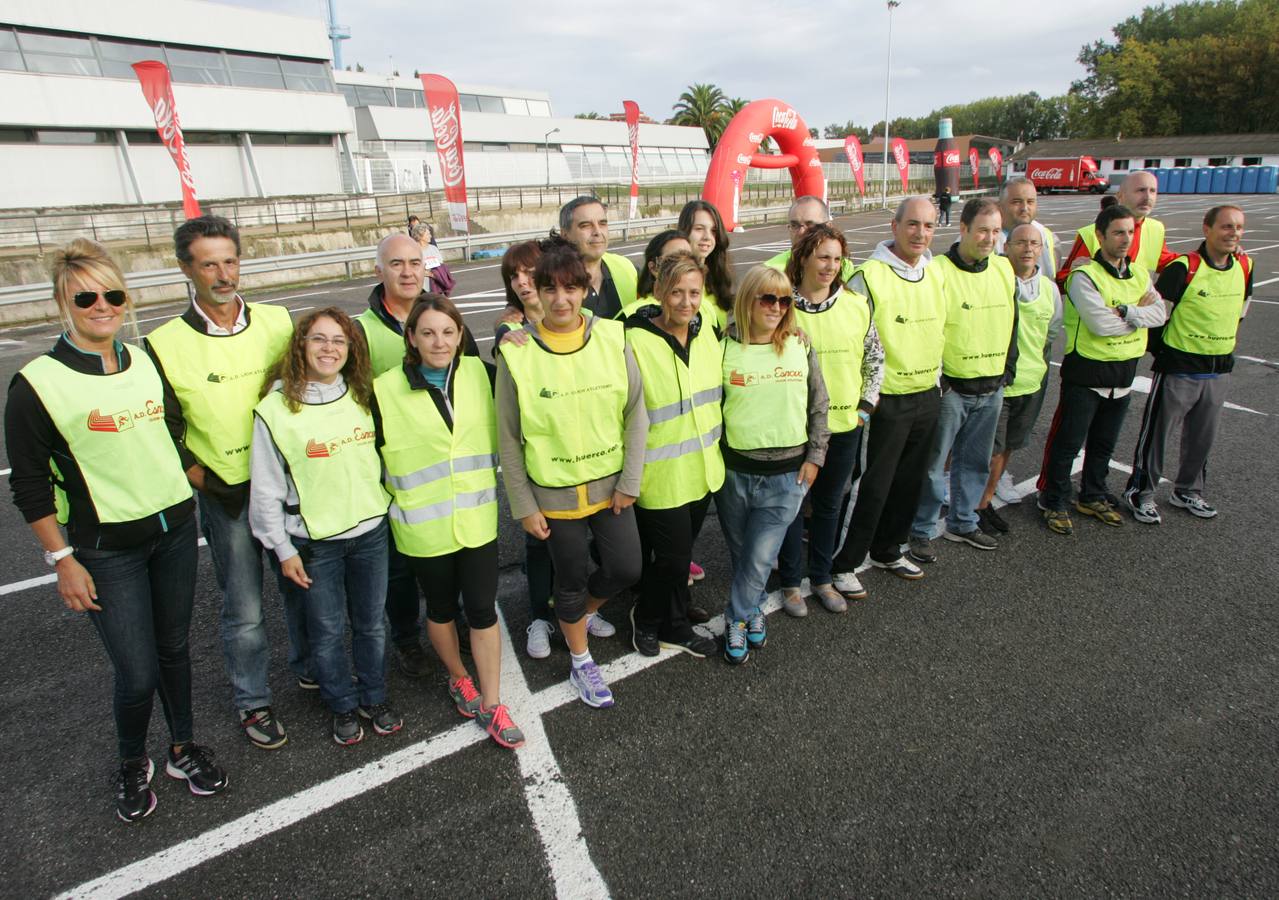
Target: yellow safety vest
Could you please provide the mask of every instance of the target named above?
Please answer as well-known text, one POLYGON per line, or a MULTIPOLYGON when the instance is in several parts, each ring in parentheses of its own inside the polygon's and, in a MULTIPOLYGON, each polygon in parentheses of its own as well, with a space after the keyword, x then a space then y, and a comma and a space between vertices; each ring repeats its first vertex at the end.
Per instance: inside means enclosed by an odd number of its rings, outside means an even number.
POLYGON ((281 390, 271 391, 255 408, 255 414, 265 423, 277 448, 285 462, 298 495, 298 507, 287 512, 300 515, 312 540, 326 540, 386 514, 389 497, 381 484, 381 465, 376 448, 376 433, 371 412, 359 406, 349 389, 334 401, 302 405, 296 414, 288 408, 281 390))
POLYGON ((452 430, 445 422, 428 390, 413 390, 402 367, 380 375, 373 383, 381 417, 386 486, 394 498, 388 516, 397 549, 411 557, 434 557, 485 545, 497 537, 497 448, 495 415, 490 380, 479 358, 461 356, 453 376, 452 430))
POLYGON ((1172 262, 1187 266, 1188 281, 1181 299, 1174 305, 1162 337, 1164 344, 1184 352, 1202 355, 1224 355, 1234 352, 1236 337, 1246 297, 1247 272, 1242 259, 1235 257, 1227 270, 1219 270, 1199 261, 1191 276, 1190 256, 1181 256, 1172 262))
MULTIPOLYGON (((1163 223, 1151 217, 1146 217, 1141 224, 1139 252, 1137 258, 1130 261, 1140 264, 1151 272, 1156 271, 1165 241, 1166 232, 1163 223)), ((1095 257, 1100 246, 1095 232, 1095 224, 1090 224, 1078 229, 1078 235, 1088 250, 1090 256, 1095 257)))
POLYGON ((611 253, 605 253, 602 258, 602 263, 606 266, 611 277, 619 299, 620 305, 624 307, 636 300, 638 275, 635 265, 626 257, 611 253))
POLYGON ((1040 275, 1040 287, 1038 297, 1030 302, 1018 302, 1018 357, 1014 382, 1005 389, 1005 398, 1028 395, 1040 390, 1049 364, 1045 358, 1045 348, 1049 328, 1055 311, 1053 299, 1054 282, 1048 276, 1040 275))
POLYGON ((627 328, 626 337, 642 376, 649 427, 638 506, 652 509, 676 508, 718 490, 724 479, 724 466, 718 442, 722 431, 721 344, 704 320, 701 330, 689 340, 687 365, 676 355, 664 337, 640 327, 627 328))
POLYGON ((794 334, 785 341, 783 353, 779 356, 772 344, 744 344, 731 338, 725 340, 722 367, 724 430, 728 446, 735 450, 794 447, 807 444, 808 387, 809 366, 808 351, 794 334))
MULTIPOLYGON (((1117 362, 1139 358, 1146 350, 1148 329, 1139 327, 1127 334, 1112 336, 1099 336, 1090 331, 1082 322, 1072 302, 1065 302, 1063 313, 1063 324, 1066 336, 1066 353, 1076 353, 1083 358, 1103 362, 1117 362)), ((1094 260, 1073 270, 1066 283, 1068 296, 1073 281, 1082 274, 1087 274, 1108 307, 1137 305, 1149 289, 1151 276, 1145 267, 1135 263, 1130 263, 1131 278, 1119 279, 1110 275, 1099 261, 1094 260)))
POLYGON ((862 367, 865 339, 870 327, 871 315, 867 297, 855 292, 842 289, 829 306, 817 313, 796 309, 796 325, 807 333, 815 350, 829 396, 828 425, 832 433, 850 432, 862 423, 857 413, 862 389, 862 367))
POLYGON ((375 377, 402 365, 406 352, 405 337, 391 329, 372 309, 367 308, 354 319, 361 327, 368 345, 372 372, 375 377))
POLYGON ((873 318, 885 353, 884 372, 881 393, 891 395, 916 393, 936 386, 945 343, 946 305, 944 268, 926 266, 921 281, 911 282, 901 278, 887 263, 872 259, 863 264, 860 268, 874 306, 873 318))
POLYGON ((1014 323, 1016 279, 1009 261, 1001 256, 991 256, 982 272, 969 272, 961 269, 946 255, 934 257, 930 267, 943 269, 947 304, 942 369, 946 376, 959 379, 991 378, 1004 373, 1014 323))
MULTIPOLYGON (((21 373, 35 391, 69 449, 81 473, 98 521, 108 525, 145 519, 193 496, 164 417, 163 386, 153 362, 140 348, 126 345, 131 360, 127 369, 110 375, 94 375, 75 371, 49 356, 40 356, 23 367, 21 373)), ((61 483, 61 474, 51 459, 59 523, 67 524, 70 503, 61 483)))
POLYGON ((214 471, 227 485, 245 483, 250 478, 250 448, 254 410, 268 369, 286 350, 294 328, 287 308, 246 303, 247 328, 233 335, 210 335, 199 332, 181 318, 173 319, 151 333, 147 339, 177 397, 186 420, 185 444, 203 465, 214 471))

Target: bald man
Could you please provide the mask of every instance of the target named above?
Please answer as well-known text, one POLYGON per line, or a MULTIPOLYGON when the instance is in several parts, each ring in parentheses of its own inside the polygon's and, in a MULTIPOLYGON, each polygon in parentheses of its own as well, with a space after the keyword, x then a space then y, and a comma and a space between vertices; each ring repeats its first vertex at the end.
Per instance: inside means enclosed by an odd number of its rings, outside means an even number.
MULTIPOLYGON (((423 249, 418 241, 401 232, 388 234, 378 245, 375 273, 379 280, 370 293, 367 308, 354 320, 364 333, 368 346, 373 375, 377 376, 403 363, 405 352, 403 325, 416 301, 425 294, 423 287, 427 271, 423 262, 423 249)), ((429 662, 421 644, 420 603, 418 589, 406 558, 397 550, 393 538, 389 540, 388 586, 386 600, 391 640, 400 669, 409 677, 423 677, 429 670, 429 662)), ((469 330, 463 328, 464 354, 478 356, 478 349, 469 330)))
MULTIPOLYGON (((1177 256, 1166 247, 1164 224, 1151 216, 1156 204, 1158 191, 1156 177, 1148 171, 1130 172, 1124 179, 1118 192, 1118 204, 1130 210, 1134 214, 1135 231, 1128 253, 1129 261, 1140 264, 1152 274, 1160 271, 1177 256)), ((1090 223, 1079 229, 1070 252, 1056 275, 1057 286, 1063 287, 1071 271, 1096 257, 1099 247, 1094 225, 1090 223)))
POLYGON ((1039 232, 1041 246, 1041 253, 1038 263, 1039 272, 1052 279, 1057 271, 1057 247, 1054 233, 1037 220, 1037 190, 1033 182, 1023 176, 1009 179, 1001 188, 999 202, 1003 227, 996 244, 996 253, 1004 254, 1013 230, 1021 225, 1031 225, 1039 232))

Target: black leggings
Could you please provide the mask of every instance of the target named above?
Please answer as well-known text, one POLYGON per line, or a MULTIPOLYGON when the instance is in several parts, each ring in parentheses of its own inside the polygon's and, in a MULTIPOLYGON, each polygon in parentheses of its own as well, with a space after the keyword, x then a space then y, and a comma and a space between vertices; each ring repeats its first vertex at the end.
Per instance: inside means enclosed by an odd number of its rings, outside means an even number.
POLYGON ((496 540, 477 548, 464 548, 448 555, 436 557, 409 557, 410 563, 426 602, 428 620, 440 624, 452 623, 456 620, 458 608, 457 595, 461 594, 467 622, 474 629, 484 629, 495 625, 497 621, 495 606, 498 572, 497 542, 496 540))

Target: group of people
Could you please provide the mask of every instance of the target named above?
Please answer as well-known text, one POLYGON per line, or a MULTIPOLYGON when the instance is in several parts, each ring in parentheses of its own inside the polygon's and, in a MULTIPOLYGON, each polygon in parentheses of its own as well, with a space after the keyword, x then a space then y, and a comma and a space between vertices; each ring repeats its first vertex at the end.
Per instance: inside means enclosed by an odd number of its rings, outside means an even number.
POLYGON ((145 740, 157 691, 171 732, 165 771, 202 796, 224 790, 228 776, 193 734, 188 636, 196 573, 197 510, 222 594, 221 635, 233 705, 247 739, 264 750, 284 746, 288 733, 272 707, 263 581, 265 559, 281 587, 291 676, 328 706, 333 740, 344 746, 403 727, 386 691, 386 661, 419 678, 432 668, 422 647, 421 596, 428 638, 447 674, 447 700, 506 748, 525 741, 500 698, 501 640, 496 611, 499 466, 512 516, 523 526, 530 619, 527 655, 546 659, 556 638, 569 650, 569 683, 587 706, 610 707, 615 699, 588 641, 617 633, 599 611, 609 599, 634 586, 630 640, 641 655, 669 649, 740 665, 767 645, 766 584, 777 567, 785 613, 807 616, 803 577, 820 606, 837 614, 868 593, 858 575, 863 562, 906 580, 922 579, 939 537, 989 552, 1009 528, 991 500, 1010 501, 1009 456, 1027 445, 1044 400, 1054 340, 1065 333, 1060 396, 1040 471, 1039 505, 1052 532, 1071 533, 1070 507, 1107 525, 1161 521, 1154 498, 1168 438, 1181 427, 1181 465, 1169 502, 1201 518, 1217 514, 1203 497, 1204 472, 1251 283, 1240 208, 1209 209, 1199 250, 1175 256, 1164 247, 1153 177, 1134 172, 1058 267, 1054 234, 1037 221, 1034 185, 1021 178, 962 207, 958 242, 934 258, 935 209, 929 198, 906 198, 895 211, 889 237, 858 266, 820 198, 797 198, 788 217, 792 248, 734 278, 727 233, 714 205, 696 200, 647 245, 641 267, 609 251, 608 208, 594 196, 568 202, 550 238, 510 246, 500 265, 507 298, 488 361, 449 298, 423 288, 429 273, 418 234, 383 238, 368 306, 354 319, 334 306, 300 316, 239 296, 240 235, 220 217, 193 218, 175 232, 175 253, 195 292, 190 308, 134 345, 118 337, 134 308, 121 271, 101 246, 81 239, 56 253, 51 275, 65 333, 11 382, 5 420, 14 499, 38 538, 68 608, 89 613, 115 670, 114 712, 121 759, 114 806, 121 821, 138 821, 157 805, 145 740), (693 551, 712 500, 732 561, 722 645, 692 626, 711 618, 689 589, 703 574, 693 551), (1124 501, 1107 492, 1105 479, 1139 360, 1150 343, 1156 372, 1124 501), (1077 500, 1070 467, 1081 446, 1086 458, 1077 500))

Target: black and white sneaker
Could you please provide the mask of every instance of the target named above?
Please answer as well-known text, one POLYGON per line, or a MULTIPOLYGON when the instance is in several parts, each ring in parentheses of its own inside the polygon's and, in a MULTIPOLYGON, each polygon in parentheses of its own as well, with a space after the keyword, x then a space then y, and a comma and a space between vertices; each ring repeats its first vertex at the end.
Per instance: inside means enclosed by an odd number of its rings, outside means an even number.
POLYGON ((1128 490, 1123 493, 1124 504, 1129 510, 1135 520, 1144 524, 1161 524, 1161 516, 1155 503, 1151 500, 1142 501, 1135 490, 1128 490))
POLYGON ((287 741, 287 736, 282 722, 274 716, 271 707, 266 706, 253 709, 239 711, 240 724, 250 742, 261 749, 272 750, 284 745, 287 741))
POLYGON ((948 529, 944 530, 942 536, 945 540, 953 542, 964 543, 982 550, 995 550, 1000 545, 996 539, 976 528, 971 531, 963 532, 953 532, 948 529))
POLYGON ((191 793, 198 796, 208 796, 221 792, 227 787, 229 780, 224 770, 213 762, 213 754, 211 750, 192 742, 182 745, 181 751, 176 755, 170 747, 166 769, 166 774, 173 778, 186 781, 191 793))
POLYGON ((403 726, 403 717, 391 707, 388 702, 357 707, 358 716, 368 721, 376 734, 384 736, 398 732, 403 726))
POLYGON ((149 786, 154 773, 154 764, 148 756, 138 759, 123 760, 115 780, 116 804, 116 815, 125 824, 131 824, 149 815, 157 806, 157 797, 149 786))
POLYGON ((332 718, 332 735, 335 742, 342 746, 350 746, 358 743, 363 740, 364 732, 355 709, 340 713, 335 713, 332 718))
POLYGON ((1218 510, 1207 502, 1199 495, 1184 494, 1174 491, 1170 496, 1170 503, 1174 506, 1185 510, 1195 516, 1201 518, 1212 518, 1218 515, 1218 510))

